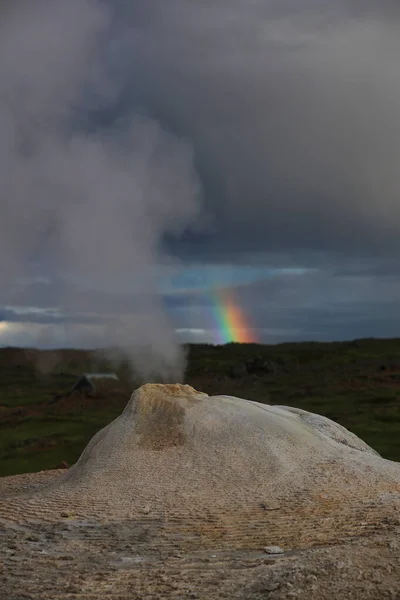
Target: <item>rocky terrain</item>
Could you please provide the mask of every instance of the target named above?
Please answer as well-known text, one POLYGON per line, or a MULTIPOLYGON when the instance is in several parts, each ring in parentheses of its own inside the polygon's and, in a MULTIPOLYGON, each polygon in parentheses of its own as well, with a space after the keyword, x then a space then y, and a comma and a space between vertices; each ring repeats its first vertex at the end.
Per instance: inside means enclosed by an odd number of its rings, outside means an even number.
POLYGON ((352 433, 331 420, 300 409, 263 404, 229 396, 208 396, 186 385, 146 385, 135 391, 122 414, 94 436, 75 465, 69 469, 0 478, 0 597, 8 600, 69 598, 172 599, 287 599, 400 598, 400 464, 384 459, 352 433))

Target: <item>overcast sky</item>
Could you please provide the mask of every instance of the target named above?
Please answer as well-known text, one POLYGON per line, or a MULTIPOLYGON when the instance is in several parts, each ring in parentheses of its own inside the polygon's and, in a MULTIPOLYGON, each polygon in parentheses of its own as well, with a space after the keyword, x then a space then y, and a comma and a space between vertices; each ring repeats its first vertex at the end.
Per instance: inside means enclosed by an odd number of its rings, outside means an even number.
POLYGON ((92 345, 106 342, 157 345, 161 361, 176 363, 180 357, 174 338, 186 341, 218 341, 213 306, 220 286, 240 305, 256 340, 267 342, 307 339, 348 339, 371 336, 400 336, 399 298, 400 294, 400 177, 400 4, 394 0, 113 0, 15 0, 0 7, 0 159, 1 244, 0 343, 28 345, 92 345))

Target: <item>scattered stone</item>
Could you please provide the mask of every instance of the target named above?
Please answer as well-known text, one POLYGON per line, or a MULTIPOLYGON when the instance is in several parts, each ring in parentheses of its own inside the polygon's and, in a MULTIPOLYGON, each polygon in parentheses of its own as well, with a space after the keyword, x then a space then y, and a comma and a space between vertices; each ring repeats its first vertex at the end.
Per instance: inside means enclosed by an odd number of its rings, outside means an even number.
POLYGON ((260 505, 261 508, 266 511, 278 510, 280 508, 278 504, 274 503, 266 503, 262 502, 260 505))
POLYGON ((143 510, 143 514, 148 515, 151 511, 150 505, 149 507, 148 505, 144 507, 143 510))
POLYGON ((57 468, 55 469, 67 469, 69 468, 69 464, 65 461, 63 461, 55 467, 57 468))
POLYGON ((264 582, 263 583, 263 591, 268 592, 272 592, 277 590, 281 587, 280 582, 276 581, 266 581, 264 582))
POLYGON ((284 552, 284 550, 279 546, 275 546, 271 545, 273 546, 268 546, 264 547, 264 551, 268 554, 283 554, 284 552))

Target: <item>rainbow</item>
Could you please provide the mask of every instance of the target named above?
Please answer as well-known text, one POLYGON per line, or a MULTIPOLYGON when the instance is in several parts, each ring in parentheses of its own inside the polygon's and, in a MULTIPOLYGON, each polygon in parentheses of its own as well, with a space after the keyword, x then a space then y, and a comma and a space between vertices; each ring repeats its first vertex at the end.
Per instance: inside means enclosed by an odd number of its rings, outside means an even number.
POLYGON ((214 303, 214 308, 213 312, 218 334, 218 342, 222 344, 231 342, 248 343, 256 343, 257 341, 253 331, 249 325, 243 312, 236 302, 232 294, 220 290, 212 294, 214 303))

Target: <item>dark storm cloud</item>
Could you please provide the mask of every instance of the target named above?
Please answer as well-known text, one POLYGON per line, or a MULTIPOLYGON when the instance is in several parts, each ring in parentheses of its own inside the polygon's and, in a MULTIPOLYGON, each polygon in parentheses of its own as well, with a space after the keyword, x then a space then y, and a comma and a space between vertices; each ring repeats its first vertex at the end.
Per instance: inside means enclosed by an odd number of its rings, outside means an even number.
POLYGON ((121 2, 126 12, 125 26, 112 44, 116 76, 129 73, 132 83, 126 87, 124 102, 137 104, 192 143, 214 221, 215 235, 210 238, 188 239, 181 253, 211 257, 276 250, 320 250, 340 252, 344 255, 388 253, 399 249, 398 222, 400 218, 398 163, 400 148, 400 70, 398 60, 400 53, 399 7, 396 2, 348 1, 268 1, 218 0, 211 2, 187 0, 121 2))
POLYGON ((400 300, 400 278, 392 273, 350 270, 341 272, 337 269, 323 268, 296 276, 277 277, 274 281, 258 283, 252 286, 240 288, 236 292, 237 301, 251 318, 260 332, 260 339, 265 342, 300 340, 343 340, 364 337, 400 337, 400 314, 398 308, 400 300))
MULTIPOLYGON (((174 341, 173 325, 198 337, 209 325, 211 302, 208 296, 181 293, 164 296, 155 272, 176 268, 174 253, 187 264, 248 265, 308 268, 300 278, 284 276, 235 289, 241 304, 268 341, 275 336, 338 336, 352 321, 368 335, 368 324, 381 322, 375 306, 389 307, 384 298, 398 301, 400 192, 398 165, 400 150, 400 9, 399 2, 363 0, 71 0, 15 0, 0 7, 0 189, 1 282, 0 305, 10 307, 7 319, 15 324, 2 332, 7 338, 52 340, 51 326, 44 320, 60 319, 54 344, 63 343, 64 326, 72 325, 70 343, 129 343, 137 346, 136 359, 143 343, 154 344, 155 360, 179 368, 183 357, 174 341), (15 312, 20 306, 31 307, 32 326, 24 338, 27 317, 15 312), (113 324, 100 334, 91 320, 104 318, 113 324), (172 325, 165 315, 165 304, 173 315, 172 325)), ((382 331, 397 320, 391 304, 382 331)))

